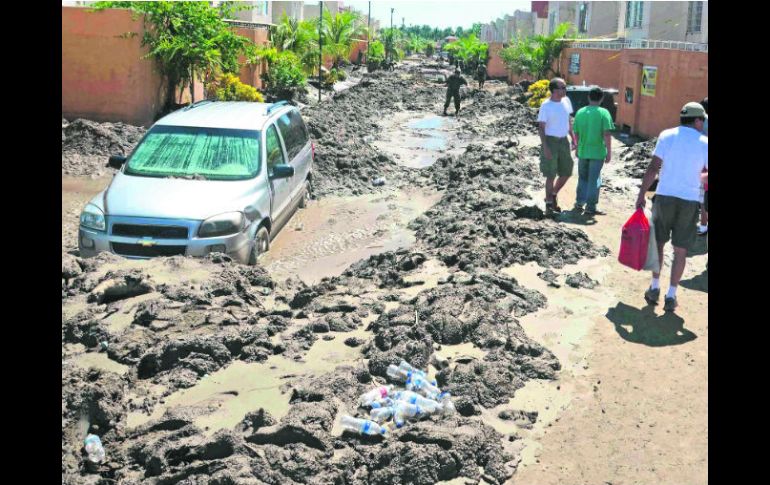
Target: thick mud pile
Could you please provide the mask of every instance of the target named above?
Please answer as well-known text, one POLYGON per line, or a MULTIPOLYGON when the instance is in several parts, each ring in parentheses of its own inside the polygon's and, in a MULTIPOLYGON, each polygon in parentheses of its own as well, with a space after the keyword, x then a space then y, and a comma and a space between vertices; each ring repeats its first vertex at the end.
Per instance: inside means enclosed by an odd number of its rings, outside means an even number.
POLYGON ((465 102, 472 101, 467 107, 461 108, 460 120, 462 121, 464 130, 472 134, 496 137, 515 137, 537 133, 537 111, 517 101, 505 91, 498 91, 494 93, 475 89, 469 91, 465 102))
POLYGON ((434 111, 444 92, 428 85, 416 84, 410 77, 402 79, 402 74, 397 72, 390 73, 376 72, 350 89, 337 94, 330 102, 304 109, 302 113, 315 145, 315 165, 314 196, 357 194, 372 191, 372 180, 378 177, 395 178, 397 172, 404 172, 393 159, 370 145, 379 131, 378 121, 389 114, 400 110, 423 111, 434 111))
POLYGON ((656 146, 657 138, 637 143, 626 148, 621 151, 620 158, 625 164, 621 172, 632 178, 639 179, 643 178, 645 172, 652 158, 652 154, 656 146))
POLYGON ((519 286, 514 279, 484 272, 454 272, 431 287, 408 295, 402 290, 426 284, 419 277, 427 264, 425 254, 403 250, 374 256, 349 268, 343 275, 310 287, 290 281, 279 288, 260 267, 244 267, 217 255, 201 261, 176 257, 155 260, 143 269, 108 254, 86 261, 66 254, 62 264, 63 323, 62 328, 62 475, 66 483, 142 483, 305 483, 430 483, 462 476, 500 484, 512 475, 518 461, 503 445, 517 437, 503 436, 479 420, 480 409, 506 403, 528 378, 553 379, 561 364, 550 352, 527 337, 515 318, 545 306, 544 296, 519 286), (209 432, 196 422, 201 409, 179 407, 137 426, 128 427, 129 414, 152 412, 177 390, 191 388, 203 379, 238 360, 268 367, 277 360, 301 362, 314 342, 332 332, 351 332, 366 325, 371 335, 358 350, 365 359, 359 366, 344 365, 310 379, 284 377, 289 410, 278 419, 259 407, 249 410, 238 425, 209 432), (460 357, 435 375, 441 386, 452 393, 458 413, 450 417, 432 417, 392 433, 384 442, 340 433, 333 428, 339 414, 366 414, 355 401, 376 382, 385 382, 386 365, 407 359, 424 368, 441 347, 471 342, 486 352, 486 357, 460 357), (107 451, 107 461, 96 466, 85 459, 81 444, 86 432, 99 434, 107 451), (84 350, 86 356, 101 357, 119 369, 85 368, 70 356, 84 350))
POLYGON ((98 175, 113 169, 106 167, 109 156, 114 155, 128 155, 145 133, 145 128, 119 122, 115 123, 100 123, 84 119, 77 119, 71 122, 62 118, 62 173, 69 175, 98 175))
POLYGON ((419 241, 436 251, 437 256, 444 264, 468 271, 478 268, 497 268, 534 261, 545 267, 550 266, 558 268, 577 262, 580 258, 604 256, 609 253, 607 248, 595 246, 583 231, 545 219, 542 210, 532 205, 528 198, 528 190, 543 186, 535 165, 524 160, 527 150, 516 147, 469 145, 463 155, 442 157, 426 172, 429 182, 438 188, 446 191, 441 201, 425 214, 411 223, 410 228, 415 229, 419 241))

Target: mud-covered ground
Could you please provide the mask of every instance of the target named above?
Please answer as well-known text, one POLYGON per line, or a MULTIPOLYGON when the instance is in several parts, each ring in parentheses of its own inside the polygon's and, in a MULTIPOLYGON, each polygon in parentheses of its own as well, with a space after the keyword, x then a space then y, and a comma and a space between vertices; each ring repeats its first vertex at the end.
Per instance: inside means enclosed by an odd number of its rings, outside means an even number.
MULTIPOLYGON (((436 204, 408 223, 415 240, 409 247, 373 254, 313 284, 234 263, 222 254, 201 260, 179 257, 136 262, 105 253, 94 259, 79 259, 75 246, 77 215, 63 212, 62 297, 62 472, 63 483, 383 483, 433 483, 464 477, 472 482, 503 483, 513 475, 520 460, 519 432, 501 432, 486 416, 494 407, 500 418, 530 428, 538 413, 508 406, 518 390, 532 379, 554 380, 565 363, 525 333, 518 319, 547 307, 543 293, 524 287, 504 268, 533 261, 545 270, 543 278, 555 283, 557 268, 609 254, 607 248, 593 243, 582 229, 545 218, 533 196, 543 190, 532 147, 518 141, 535 133, 535 112, 513 100, 508 92, 467 90, 452 146, 428 168, 405 167, 405 156, 375 143, 401 128, 394 115, 406 111, 437 116, 443 107, 444 90, 429 82, 417 83, 406 68, 392 73, 377 73, 323 104, 302 109, 316 147, 315 198, 352 197, 375 193, 405 198, 405 187, 435 195, 436 204), (453 417, 430 417, 390 433, 387 439, 371 439, 340 432, 339 419, 342 414, 365 416, 356 399, 376 383, 386 383, 385 367, 402 359, 431 371, 444 391, 450 391, 458 412, 453 417), (106 450, 107 460, 98 466, 86 461, 81 443, 88 432, 100 435, 106 450), (440 369, 428 365, 435 356, 447 357, 450 366, 440 369), (389 180, 384 187, 373 187, 372 178, 381 176, 389 180)), ((91 148, 84 140, 87 129, 62 139, 69 160, 118 149, 129 150, 137 132, 91 148)), ((598 283, 584 273, 567 274, 564 284, 574 288, 594 288, 598 283)), ((294 226, 280 237, 309 237, 294 226)), ((375 225, 368 238, 388 228, 375 225)), ((293 267, 273 261, 269 267, 293 267)), ((305 253, 302 265, 314 264, 305 253)))

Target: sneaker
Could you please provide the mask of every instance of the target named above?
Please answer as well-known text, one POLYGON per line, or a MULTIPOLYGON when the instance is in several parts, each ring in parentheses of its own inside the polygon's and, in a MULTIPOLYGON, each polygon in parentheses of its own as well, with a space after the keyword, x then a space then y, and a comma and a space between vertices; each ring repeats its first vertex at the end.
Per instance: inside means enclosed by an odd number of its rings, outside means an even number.
POLYGON ((654 289, 650 288, 645 292, 644 296, 645 300, 649 303, 653 305, 655 305, 658 303, 660 295, 660 289, 654 289))
POLYGON ((699 236, 703 236, 707 234, 708 232, 708 226, 706 225, 700 225, 698 229, 698 234, 699 236))
POLYGON ((576 213, 582 213, 584 209, 582 205, 580 204, 575 204, 572 210, 576 213))
POLYGON ((553 198, 552 206, 554 212, 558 213, 562 212, 562 209, 558 206, 557 199, 557 195, 555 194, 554 193, 553 198))
POLYGON ((675 297, 674 298, 666 297, 664 301, 664 308, 663 306, 664 311, 669 312, 673 312, 678 305, 677 301, 675 297))
POLYGON ((585 211, 585 215, 591 216, 602 215, 606 215, 606 213, 602 211, 595 208, 593 209, 588 209, 585 211))

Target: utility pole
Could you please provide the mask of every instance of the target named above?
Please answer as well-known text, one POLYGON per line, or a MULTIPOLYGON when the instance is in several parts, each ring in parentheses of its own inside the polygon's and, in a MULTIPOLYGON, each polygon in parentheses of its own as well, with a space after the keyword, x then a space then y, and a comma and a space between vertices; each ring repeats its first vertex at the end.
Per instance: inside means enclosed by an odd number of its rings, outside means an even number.
POLYGON ((369 53, 369 49, 371 30, 370 24, 371 22, 371 1, 369 1, 368 4, 369 12, 368 10, 367 32, 367 45, 366 58, 366 62, 368 65, 369 53))
POLYGON ((393 24, 393 14, 395 9, 391 8, 390 29, 390 40, 391 50, 390 48, 391 54, 389 59, 392 63, 392 53, 394 46, 393 46, 395 38, 394 39, 393 24))
POLYGON ((319 76, 318 80, 319 84, 318 97, 318 102, 321 103, 322 77, 322 66, 323 62, 322 45, 322 29, 323 7, 323 1, 319 0, 319 76))

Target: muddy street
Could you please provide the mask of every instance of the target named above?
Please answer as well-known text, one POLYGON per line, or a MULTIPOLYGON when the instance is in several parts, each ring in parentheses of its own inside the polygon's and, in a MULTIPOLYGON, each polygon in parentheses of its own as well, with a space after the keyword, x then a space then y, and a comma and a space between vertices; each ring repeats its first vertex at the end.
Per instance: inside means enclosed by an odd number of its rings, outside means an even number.
MULTIPOLYGON (((682 308, 674 315, 644 306, 642 296, 648 277, 617 264, 620 228, 631 212, 638 182, 624 144, 615 142, 602 196, 607 214, 592 221, 565 212, 556 220, 544 218, 535 110, 519 103, 503 83, 464 89, 461 117, 441 117, 445 88, 417 74, 420 63, 413 60, 393 72, 377 72, 325 102, 302 110, 315 146, 316 177, 309 206, 296 212, 254 267, 239 265, 220 253, 201 260, 179 256, 137 262, 106 253, 87 260, 77 254, 78 215, 85 203, 110 183, 104 150, 130 150, 141 131, 76 121, 63 123, 62 230, 62 478, 64 483, 420 483, 705 483, 707 479, 707 406, 708 294, 705 250, 690 258, 682 284, 682 308), (368 417, 358 397, 378 384, 393 383, 385 369, 403 359, 424 370, 451 396, 456 414, 431 415, 377 438, 343 432, 341 416, 368 417), (82 444, 87 433, 99 434, 107 453, 99 465, 87 461, 82 444)), ((565 206, 575 195, 575 176, 564 189, 565 206)))

